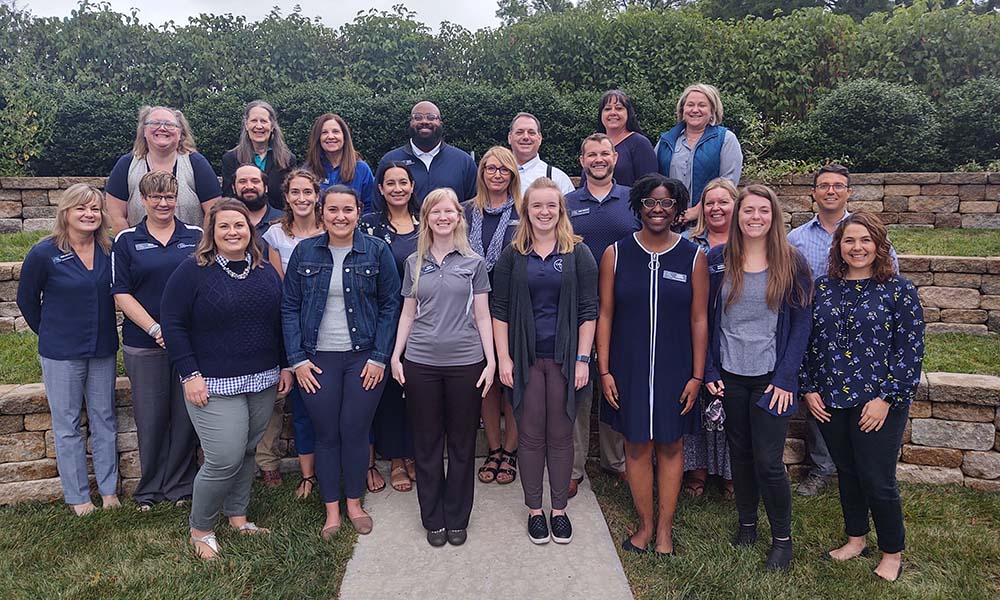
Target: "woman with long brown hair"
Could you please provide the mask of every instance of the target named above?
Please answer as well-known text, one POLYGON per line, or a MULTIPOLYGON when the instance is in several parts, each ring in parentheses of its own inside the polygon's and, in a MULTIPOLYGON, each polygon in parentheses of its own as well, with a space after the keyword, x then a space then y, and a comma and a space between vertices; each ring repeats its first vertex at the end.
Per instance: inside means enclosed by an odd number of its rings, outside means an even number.
POLYGON ((351 131, 345 120, 339 114, 325 113, 315 120, 309 135, 306 159, 303 168, 309 170, 319 179, 321 192, 333 185, 340 184, 348 185, 354 189, 363 203, 363 214, 371 212, 375 187, 373 172, 354 147, 351 131))
POLYGON ((771 527, 772 544, 764 566, 769 570, 787 570, 792 560, 791 522, 791 495, 783 458, 784 442, 798 387, 798 374, 808 339, 810 323, 811 273, 803 257, 788 243, 776 194, 764 185, 750 185, 740 190, 735 209, 737 222, 730 230, 728 242, 709 251, 710 295, 710 340, 705 378, 709 393, 723 397, 739 527, 732 544, 743 547, 756 543, 758 502, 762 497, 771 527))

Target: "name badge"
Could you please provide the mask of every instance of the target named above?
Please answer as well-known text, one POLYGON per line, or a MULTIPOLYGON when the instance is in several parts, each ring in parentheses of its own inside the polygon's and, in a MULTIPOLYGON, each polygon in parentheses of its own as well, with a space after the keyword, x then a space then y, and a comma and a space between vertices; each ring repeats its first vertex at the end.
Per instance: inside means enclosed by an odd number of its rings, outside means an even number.
POLYGON ((574 210, 570 212, 570 218, 574 217, 586 215, 590 213, 591 209, 589 208, 583 208, 581 209, 574 210))
POLYGON ((422 274, 427 274, 433 272, 437 269, 437 266, 431 263, 428 263, 423 266, 421 270, 422 274))
POLYGON ((52 262, 55 264, 59 264, 73 258, 75 254, 72 252, 71 252, 58 256, 52 257, 52 262))
POLYGON ((670 280, 680 282, 687 282, 688 278, 686 274, 674 272, 672 271, 664 270, 662 274, 662 278, 670 280))
POLYGON ((135 243, 135 250, 138 251, 146 250, 156 248, 157 244, 149 242, 145 243, 135 243))
POLYGON ((716 274, 721 273, 725 271, 725 267, 724 263, 721 264, 713 265, 709 267, 710 274, 716 274))

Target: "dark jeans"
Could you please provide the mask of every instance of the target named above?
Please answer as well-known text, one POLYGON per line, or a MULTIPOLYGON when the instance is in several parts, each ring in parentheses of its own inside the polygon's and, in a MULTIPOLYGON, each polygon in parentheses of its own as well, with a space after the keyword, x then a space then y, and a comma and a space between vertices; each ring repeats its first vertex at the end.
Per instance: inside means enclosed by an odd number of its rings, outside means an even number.
POLYGON ((548 466, 552 509, 566 509, 569 483, 572 471, 574 455, 573 436, 574 420, 569 417, 566 410, 566 393, 567 383, 557 363, 552 359, 538 359, 530 370, 522 401, 515 414, 518 428, 518 442, 521 477, 526 506, 530 509, 542 509, 543 478, 544 470, 548 466))
POLYGON ((481 404, 481 391, 475 387, 486 361, 464 366, 436 367, 412 362, 404 359, 403 365, 408 416, 413 432, 415 467, 418 481, 417 493, 423 527, 428 530, 467 528, 473 503, 475 475, 475 448, 481 404), (443 454, 446 438, 448 461, 447 475, 444 468, 443 454))
POLYGON ((346 498, 360 499, 365 489, 365 477, 369 462, 368 435, 385 382, 385 378, 373 390, 365 390, 362 386, 361 374, 371 352, 349 352, 316 352, 310 360, 322 370, 322 374, 314 374, 321 387, 314 395, 302 390, 302 398, 313 424, 315 437, 316 472, 324 503, 340 501, 340 482, 343 477, 346 498))
MULTIPOLYGON (((296 383, 288 396, 292 403, 292 407, 294 438, 295 447, 297 455, 310 455, 315 453, 315 437, 313 424, 310 418, 303 399, 301 390, 296 383)), ((388 368, 385 373, 388 375, 388 368)))
POLYGON ((390 375, 387 368, 387 381, 374 419, 373 430, 375 449, 378 455, 385 459, 412 458, 414 454, 413 447, 413 439, 406 412, 406 407, 403 388, 390 375))
POLYGON ((783 460, 783 454, 788 425, 788 416, 777 417, 757 406, 756 402, 762 397, 772 378, 771 373, 751 377, 738 375, 723 371, 722 376, 725 387, 723 403, 726 416, 725 429, 729 446, 736 506, 741 524, 756 524, 758 501, 762 498, 774 538, 790 538, 791 528, 791 494, 787 475, 783 460))
POLYGON ((858 426, 863 405, 846 409, 828 409, 832 416, 830 422, 819 425, 838 471, 840 497, 847 536, 865 536, 869 531, 869 510, 874 521, 879 548, 886 553, 901 552, 905 546, 905 534, 901 501, 896 480, 896 468, 902 437, 908 418, 908 408, 890 409, 882 428, 878 431, 863 433, 858 426))

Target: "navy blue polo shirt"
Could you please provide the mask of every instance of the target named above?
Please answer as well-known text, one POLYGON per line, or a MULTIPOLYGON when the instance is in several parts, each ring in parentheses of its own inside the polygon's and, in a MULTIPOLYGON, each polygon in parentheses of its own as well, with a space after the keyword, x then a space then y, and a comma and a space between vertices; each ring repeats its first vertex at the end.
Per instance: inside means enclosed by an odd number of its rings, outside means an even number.
POLYGON ((531 298, 533 315, 535 319, 535 350, 536 358, 553 358, 555 350, 557 317, 562 280, 563 262, 563 255, 554 251, 543 259, 533 249, 527 256, 526 270, 529 290, 531 298))
POLYGON ((55 360, 71 360, 111 356, 117 352, 118 342, 114 304, 110 290, 112 266, 110 256, 95 244, 93 270, 88 270, 73 251, 65 252, 59 249, 51 237, 42 240, 29 251, 23 263, 17 293, 17 304, 28 325, 38 336, 38 351, 41 356, 55 360))
MULTIPOLYGON (((191 256, 202 237, 202 228, 184 223, 174 217, 174 233, 166 244, 162 244, 148 232, 146 217, 134 227, 122 230, 116 237, 112 252, 113 278, 111 288, 111 294, 131 294, 155 321, 159 323, 161 299, 166 283, 178 265, 186 258, 191 256)), ((158 348, 155 340, 126 316, 122 328, 123 343, 127 346, 142 348, 158 348)))
POLYGON ((262 252, 263 261, 269 262, 269 252, 270 246, 268 242, 264 240, 263 236, 273 224, 284 216, 285 212, 268 205, 268 210, 262 219, 255 225, 257 243, 262 252))
POLYGON ((582 237, 599 265, 607 247, 641 228, 641 223, 629 205, 630 188, 615 183, 608 195, 600 201, 592 196, 586 185, 564 196, 574 232, 582 237))

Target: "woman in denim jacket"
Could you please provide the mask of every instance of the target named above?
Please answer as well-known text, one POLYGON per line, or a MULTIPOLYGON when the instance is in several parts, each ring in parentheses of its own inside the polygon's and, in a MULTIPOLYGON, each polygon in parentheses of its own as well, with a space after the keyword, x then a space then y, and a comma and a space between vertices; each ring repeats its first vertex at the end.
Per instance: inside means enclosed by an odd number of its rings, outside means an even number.
POLYGON ((363 204, 352 188, 338 184, 325 189, 317 205, 325 233, 298 243, 290 258, 284 281, 283 332, 290 365, 294 367, 305 405, 316 430, 316 469, 327 515, 320 536, 329 540, 340 528, 340 480, 344 479, 348 516, 359 534, 370 533, 373 521, 360 505, 368 462, 368 435, 384 384, 384 369, 393 347, 400 302, 400 280, 390 248, 381 240, 362 234, 357 227, 363 204))

